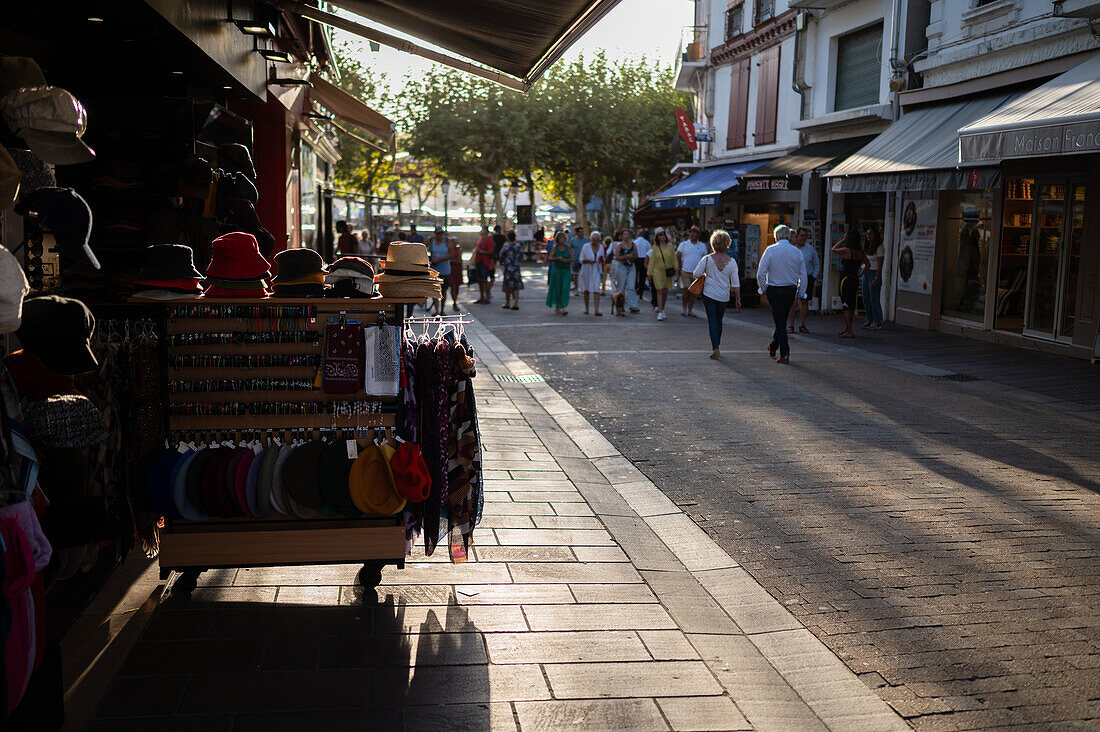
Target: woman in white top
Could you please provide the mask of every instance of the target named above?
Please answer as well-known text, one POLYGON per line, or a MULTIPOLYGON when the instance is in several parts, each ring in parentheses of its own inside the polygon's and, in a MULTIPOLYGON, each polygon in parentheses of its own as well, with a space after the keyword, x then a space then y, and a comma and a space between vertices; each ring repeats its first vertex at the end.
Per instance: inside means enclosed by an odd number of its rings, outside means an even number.
POLYGON ((588 241, 583 245, 580 255, 581 268, 578 277, 578 290, 584 294, 585 314, 589 314, 589 308, 590 292, 594 302, 594 315, 602 316, 599 309, 602 267, 604 258, 601 232, 593 230, 588 241))
POLYGON ((709 241, 714 252, 703 257, 691 273, 696 279, 705 275, 702 298, 707 317, 712 348, 711 359, 717 360, 720 356, 719 349, 722 332, 722 320, 733 293, 735 308, 740 312, 741 306, 739 273, 737 263, 726 254, 731 242, 731 236, 724 230, 716 230, 709 241))

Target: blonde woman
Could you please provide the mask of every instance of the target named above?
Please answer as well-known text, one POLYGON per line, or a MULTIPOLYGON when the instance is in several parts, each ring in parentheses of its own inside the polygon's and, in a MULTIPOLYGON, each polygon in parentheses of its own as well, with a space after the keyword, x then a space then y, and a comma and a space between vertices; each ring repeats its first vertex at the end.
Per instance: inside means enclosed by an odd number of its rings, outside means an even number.
POLYGON ((649 256, 648 275, 652 278, 655 296, 655 302, 657 309, 657 320, 662 321, 666 319, 665 305, 668 292, 675 279, 678 267, 676 248, 669 240, 667 233, 660 230, 655 236, 652 250, 649 256))
POLYGON ((733 295, 735 309, 740 311, 741 305, 739 273, 737 262, 726 254, 732 239, 725 230, 717 230, 711 236, 710 243, 713 253, 704 256, 696 265, 690 274, 695 279, 705 276, 702 295, 702 300, 707 317, 712 348, 711 359, 718 360, 720 356, 719 350, 722 333, 722 319, 733 295))

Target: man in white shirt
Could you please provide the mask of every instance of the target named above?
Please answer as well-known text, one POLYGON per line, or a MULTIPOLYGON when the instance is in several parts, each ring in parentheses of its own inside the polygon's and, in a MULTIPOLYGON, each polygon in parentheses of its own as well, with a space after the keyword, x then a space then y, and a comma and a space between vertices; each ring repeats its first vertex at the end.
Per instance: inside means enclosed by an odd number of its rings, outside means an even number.
POLYGON ((652 249, 652 246, 646 237, 644 230, 639 230, 639 235, 634 241, 637 252, 637 264, 639 268, 636 272, 635 284, 639 299, 640 301, 647 288, 648 280, 646 273, 648 269, 648 263, 647 259, 652 249))
POLYGON ((707 244, 700 240, 700 230, 698 226, 692 226, 689 232, 689 239, 681 242, 677 249, 677 259, 679 263, 681 285, 683 289, 682 298, 682 317, 697 317, 693 311, 695 296, 687 290, 695 280, 693 273, 697 265, 708 252, 707 244))
POLYGON ((769 355, 779 363, 785 364, 789 363, 790 348, 786 328, 787 317, 794 302, 805 294, 807 285, 806 263, 801 251, 789 242, 792 233, 789 227, 781 224, 775 228, 773 233, 776 243, 766 249, 760 259, 757 269, 758 291, 766 296, 773 317, 774 327, 772 339, 768 347, 769 355), (776 358, 777 348, 780 354, 776 358))

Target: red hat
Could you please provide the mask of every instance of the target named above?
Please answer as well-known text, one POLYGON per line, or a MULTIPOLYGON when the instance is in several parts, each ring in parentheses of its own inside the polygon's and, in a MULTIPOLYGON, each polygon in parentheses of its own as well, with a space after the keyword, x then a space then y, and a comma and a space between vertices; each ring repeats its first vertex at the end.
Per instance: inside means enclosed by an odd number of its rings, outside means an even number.
POLYGON ((263 278, 269 273, 271 265, 261 254, 255 236, 245 232, 232 232, 214 239, 211 245, 211 260, 206 272, 209 276, 222 279, 247 280, 263 278))
POLYGON ((390 462, 390 466, 398 492, 411 503, 420 503, 428 498, 430 487, 430 475, 418 445, 410 442, 403 442, 397 448, 390 462))

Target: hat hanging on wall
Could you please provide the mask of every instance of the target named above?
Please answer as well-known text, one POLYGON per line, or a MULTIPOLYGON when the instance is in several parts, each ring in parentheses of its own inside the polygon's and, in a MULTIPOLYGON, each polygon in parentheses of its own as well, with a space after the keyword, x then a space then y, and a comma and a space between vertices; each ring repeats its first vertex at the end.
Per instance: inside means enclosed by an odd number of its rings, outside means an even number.
POLYGON ((9 129, 46 162, 57 165, 75 164, 89 162, 95 158, 95 152, 82 139, 87 126, 87 115, 83 104, 66 90, 52 86, 35 86, 15 88, 0 97, 0 112, 9 129))
POLYGON ((14 203, 18 195, 22 178, 22 174, 9 152, 4 148, 0 147, 0 210, 6 209, 14 203))
POLYGON ((46 367, 58 374, 70 375, 83 373, 97 369, 98 363, 89 342, 95 326, 95 319, 86 305, 78 300, 55 296, 45 296, 26 300, 24 304, 22 322, 16 333, 26 351, 39 358, 46 367))
POLYGON ((88 261, 96 269, 100 268, 99 262, 88 243, 92 226, 92 212, 86 201, 72 188, 41 188, 29 194, 22 195, 15 207, 15 212, 25 216, 31 215, 36 216, 40 227, 53 234, 59 246, 67 255, 88 261))
POLYGON ((0 247, 0 334, 13 333, 20 327, 23 311, 23 299, 31 289, 22 268, 16 257, 4 247, 0 247))
POLYGON ((42 188, 52 188, 57 186, 56 178, 53 169, 44 161, 30 150, 15 148, 6 148, 6 152, 10 155, 22 176, 18 194, 20 197, 28 195, 42 188))

